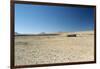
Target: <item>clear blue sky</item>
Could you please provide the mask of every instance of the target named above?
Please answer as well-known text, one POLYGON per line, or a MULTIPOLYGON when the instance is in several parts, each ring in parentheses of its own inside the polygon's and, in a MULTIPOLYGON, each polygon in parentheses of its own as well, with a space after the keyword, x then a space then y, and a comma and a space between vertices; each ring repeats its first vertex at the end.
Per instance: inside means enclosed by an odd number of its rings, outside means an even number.
POLYGON ((82 8, 76 7, 68 7, 52 6, 38 5, 22 4, 15 4, 15 32, 22 33, 34 33, 32 34, 36 33, 47 32, 45 33, 52 32, 70 32, 81 31, 94 30, 94 9, 92 8, 86 8, 80 7, 82 8))

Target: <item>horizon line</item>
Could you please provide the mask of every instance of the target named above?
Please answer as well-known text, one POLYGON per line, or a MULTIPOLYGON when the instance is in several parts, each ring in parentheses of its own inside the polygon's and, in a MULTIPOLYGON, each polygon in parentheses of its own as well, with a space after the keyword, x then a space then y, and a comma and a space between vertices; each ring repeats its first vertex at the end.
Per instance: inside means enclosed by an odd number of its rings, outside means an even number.
MULTIPOLYGON (((65 32, 61 31, 59 32, 42 32, 36 33, 30 32, 32 33, 27 33, 15 32, 17 34, 53 34, 56 33, 54 34, 59 33, 71 33, 69 31, 67 32, 63 31, 65 32)), ((91 31, 95 31, 93 30, 83 30, 81 31, 70 31, 73 32, 80 32, 91 31)))

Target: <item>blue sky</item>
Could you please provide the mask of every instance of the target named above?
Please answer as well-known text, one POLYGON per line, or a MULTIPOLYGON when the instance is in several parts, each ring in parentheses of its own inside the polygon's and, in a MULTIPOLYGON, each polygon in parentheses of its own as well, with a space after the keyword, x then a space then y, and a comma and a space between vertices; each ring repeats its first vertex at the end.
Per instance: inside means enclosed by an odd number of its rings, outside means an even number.
POLYGON ((32 34, 44 32, 48 33, 55 32, 69 32, 84 31, 93 30, 94 28, 94 9, 92 8, 76 7, 67 7, 53 6, 39 5, 23 4, 15 4, 15 32, 22 33, 34 33, 32 34))

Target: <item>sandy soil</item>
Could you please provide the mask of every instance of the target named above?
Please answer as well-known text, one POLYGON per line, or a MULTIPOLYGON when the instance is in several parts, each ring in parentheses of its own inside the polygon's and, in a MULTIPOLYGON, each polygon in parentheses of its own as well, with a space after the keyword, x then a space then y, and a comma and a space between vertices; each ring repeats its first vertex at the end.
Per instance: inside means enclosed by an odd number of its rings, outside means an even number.
POLYGON ((29 65, 42 64, 59 63, 72 62, 89 61, 93 61, 94 59, 94 35, 93 31, 88 31, 84 32, 80 32, 66 33, 59 33, 62 35, 56 36, 16 36, 15 39, 15 65, 29 65), (66 35, 71 34, 72 34, 75 33, 77 34, 77 37, 66 37, 66 35))

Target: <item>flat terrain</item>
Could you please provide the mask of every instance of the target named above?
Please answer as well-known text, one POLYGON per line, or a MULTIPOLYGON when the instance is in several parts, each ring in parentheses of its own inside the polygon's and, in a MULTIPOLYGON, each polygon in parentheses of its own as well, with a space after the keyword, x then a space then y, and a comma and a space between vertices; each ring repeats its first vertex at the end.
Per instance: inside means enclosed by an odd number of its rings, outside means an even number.
POLYGON ((33 35, 29 36, 15 36, 15 65, 29 65, 42 64, 59 63, 73 62, 88 61, 93 61, 94 59, 94 32, 92 31, 86 31, 82 32, 78 32, 66 33, 67 32, 63 33, 59 33, 59 35, 55 36, 31 36, 33 35), (74 37, 69 37, 66 35, 70 35, 71 34, 75 34, 78 36, 74 37))

